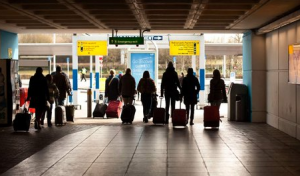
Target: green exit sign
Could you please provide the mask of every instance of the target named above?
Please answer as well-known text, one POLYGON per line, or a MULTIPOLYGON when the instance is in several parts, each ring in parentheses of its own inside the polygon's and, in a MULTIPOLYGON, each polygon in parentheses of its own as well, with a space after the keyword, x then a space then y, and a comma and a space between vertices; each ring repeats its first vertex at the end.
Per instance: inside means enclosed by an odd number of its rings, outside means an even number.
POLYGON ((109 44, 112 45, 143 45, 144 43, 144 37, 109 37, 109 44))

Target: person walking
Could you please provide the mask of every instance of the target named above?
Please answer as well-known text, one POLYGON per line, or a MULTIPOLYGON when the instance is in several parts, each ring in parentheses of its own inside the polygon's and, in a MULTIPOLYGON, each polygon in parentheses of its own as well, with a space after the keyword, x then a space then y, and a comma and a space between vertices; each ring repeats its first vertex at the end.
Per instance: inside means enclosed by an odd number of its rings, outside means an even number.
POLYGON ((136 95, 136 89, 135 91, 136 85, 136 83, 134 78, 131 74, 131 69, 129 68, 127 68, 125 73, 126 74, 122 76, 119 83, 119 92, 122 97, 125 106, 127 104, 132 104, 134 97, 135 93, 136 95))
MULTIPOLYGON (((49 98, 48 100, 50 104, 50 106, 47 110, 47 121, 48 127, 51 127, 52 125, 51 120, 52 116, 52 112, 54 101, 55 103, 59 96, 59 91, 57 87, 53 81, 53 77, 49 74, 47 75, 46 76, 47 84, 48 86, 49 98)), ((42 125, 43 123, 44 118, 42 121, 42 125)))
POLYGON ((197 104, 197 94, 199 93, 200 89, 200 84, 197 78, 194 76, 192 68, 189 68, 187 74, 187 76, 183 79, 182 84, 182 95, 184 98, 184 103, 186 107, 187 117, 187 124, 190 118, 190 125, 194 125, 194 114, 195 104, 197 104), (189 115, 190 112, 190 116, 189 115))
POLYGON ((56 69, 56 73, 53 77, 53 81, 56 85, 59 91, 58 104, 63 106, 66 98, 66 94, 71 95, 71 89, 67 78, 62 72, 62 70, 60 66, 57 66, 56 69))
POLYGON ((105 86, 105 96, 108 100, 109 101, 113 101, 117 100, 119 96, 119 92, 118 87, 119 89, 119 79, 116 75, 115 77, 115 70, 111 69, 110 72, 110 76, 106 79, 105 86))
POLYGON ((141 93, 141 99, 143 107, 143 113, 144 117, 143 120, 146 124, 148 121, 148 119, 151 108, 152 102, 152 96, 156 91, 156 87, 154 81, 150 78, 150 74, 149 71, 144 71, 143 76, 140 80, 138 84, 137 90, 141 93))
POLYGON ((222 102, 227 102, 227 98, 225 88, 225 83, 223 79, 221 79, 221 76, 219 70, 218 71, 217 69, 213 71, 213 79, 210 80, 210 92, 208 96, 208 100, 211 104, 213 106, 217 106, 220 110, 220 106, 222 102))
POLYGON ((181 91, 181 87, 179 81, 177 72, 176 72, 172 62, 169 62, 166 70, 163 74, 161 85, 161 96, 162 98, 164 94, 165 95, 166 111, 166 123, 168 123, 169 117, 169 112, 170 100, 171 102, 171 117, 173 112, 173 111, 175 108, 175 103, 176 99, 179 99, 179 93, 177 89, 177 86, 181 91))
POLYGON ((180 86, 182 87, 182 85, 184 77, 185 77, 183 72, 181 72, 181 77, 179 79, 180 86))
POLYGON ((49 99, 49 95, 47 83, 46 79, 43 74, 42 75, 43 70, 41 67, 37 67, 36 72, 30 79, 29 83, 28 94, 27 100, 31 102, 30 103, 29 107, 31 108, 35 108, 36 117, 34 127, 36 129, 41 129, 40 125, 40 121, 42 117, 43 117, 47 107, 47 100, 49 99))
POLYGON ((85 81, 86 83, 86 76, 85 76, 87 73, 87 69, 84 67, 82 67, 81 72, 81 83, 84 78, 85 81))

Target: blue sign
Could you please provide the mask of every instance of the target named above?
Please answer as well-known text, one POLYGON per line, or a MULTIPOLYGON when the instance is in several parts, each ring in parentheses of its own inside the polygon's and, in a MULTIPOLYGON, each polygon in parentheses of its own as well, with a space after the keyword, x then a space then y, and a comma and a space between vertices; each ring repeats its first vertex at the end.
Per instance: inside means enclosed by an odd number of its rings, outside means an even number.
POLYGON ((154 79, 155 75, 155 54, 153 53, 131 53, 131 64, 132 76, 134 77, 136 82, 136 87, 138 84, 143 75, 144 71, 149 71, 151 79, 155 80, 154 79))
POLYGON ((153 36, 153 39, 151 40, 163 40, 163 36, 153 36))
POLYGON ((173 59, 173 63, 176 63, 176 57, 174 55, 173 59))
POLYGON ((163 36, 146 36, 145 39, 148 40, 163 40, 163 36))

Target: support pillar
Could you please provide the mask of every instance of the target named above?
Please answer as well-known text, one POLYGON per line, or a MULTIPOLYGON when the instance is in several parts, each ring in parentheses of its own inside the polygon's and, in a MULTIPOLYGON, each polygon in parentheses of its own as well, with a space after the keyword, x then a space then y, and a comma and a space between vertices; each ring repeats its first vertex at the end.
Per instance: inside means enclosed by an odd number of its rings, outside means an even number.
POLYGON ((223 77, 226 78, 226 55, 224 55, 223 58, 223 77))
POLYGON ((248 112, 249 118, 248 116, 249 121, 254 122, 266 122, 266 63, 266 56, 265 39, 265 35, 257 35, 251 31, 247 31, 249 32, 244 33, 243 40, 243 82, 248 88, 248 112))
POLYGON ((72 65, 73 71, 72 69, 73 85, 73 100, 75 105, 79 104, 78 103, 78 64, 77 47, 77 40, 76 36, 73 36, 72 43, 72 65))
POLYGON ((196 55, 193 55, 192 58, 192 67, 195 72, 196 72, 196 55))
POLYGON ((99 57, 103 57, 101 56, 96 56, 95 59, 95 80, 96 78, 95 83, 96 83, 95 88, 96 93, 95 94, 96 96, 95 99, 97 103, 99 101, 99 97, 100 81, 100 72, 99 61, 99 57))
POLYGON ((200 90, 200 96, 199 100, 202 105, 206 103, 206 99, 205 88, 205 48, 204 35, 201 35, 200 38, 200 48, 199 65, 199 74, 200 90))

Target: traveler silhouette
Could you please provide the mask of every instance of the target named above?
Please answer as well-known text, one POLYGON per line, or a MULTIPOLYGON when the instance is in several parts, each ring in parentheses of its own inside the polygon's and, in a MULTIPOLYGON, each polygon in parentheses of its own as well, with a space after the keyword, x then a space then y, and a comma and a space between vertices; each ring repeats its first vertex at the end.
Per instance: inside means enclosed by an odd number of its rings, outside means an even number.
POLYGON ((183 78, 182 85, 182 95, 184 98, 184 103, 186 107, 187 117, 187 124, 190 117, 190 125, 194 125, 194 121, 193 123, 194 118, 194 114, 195 104, 197 104, 197 94, 199 93, 200 89, 200 85, 198 79, 194 76, 192 67, 191 69, 189 67, 187 76, 183 78), (189 114, 190 112, 190 116, 189 118, 189 114))
POLYGON ((181 91, 181 87, 179 81, 177 72, 176 72, 172 62, 169 62, 166 70, 163 74, 161 86, 161 96, 162 98, 164 94, 165 95, 166 109, 166 123, 168 123, 169 117, 169 112, 170 100, 171 102, 171 117, 173 112, 173 111, 175 108, 175 102, 177 98, 178 96, 179 98, 179 93, 177 89, 177 86, 181 91))

